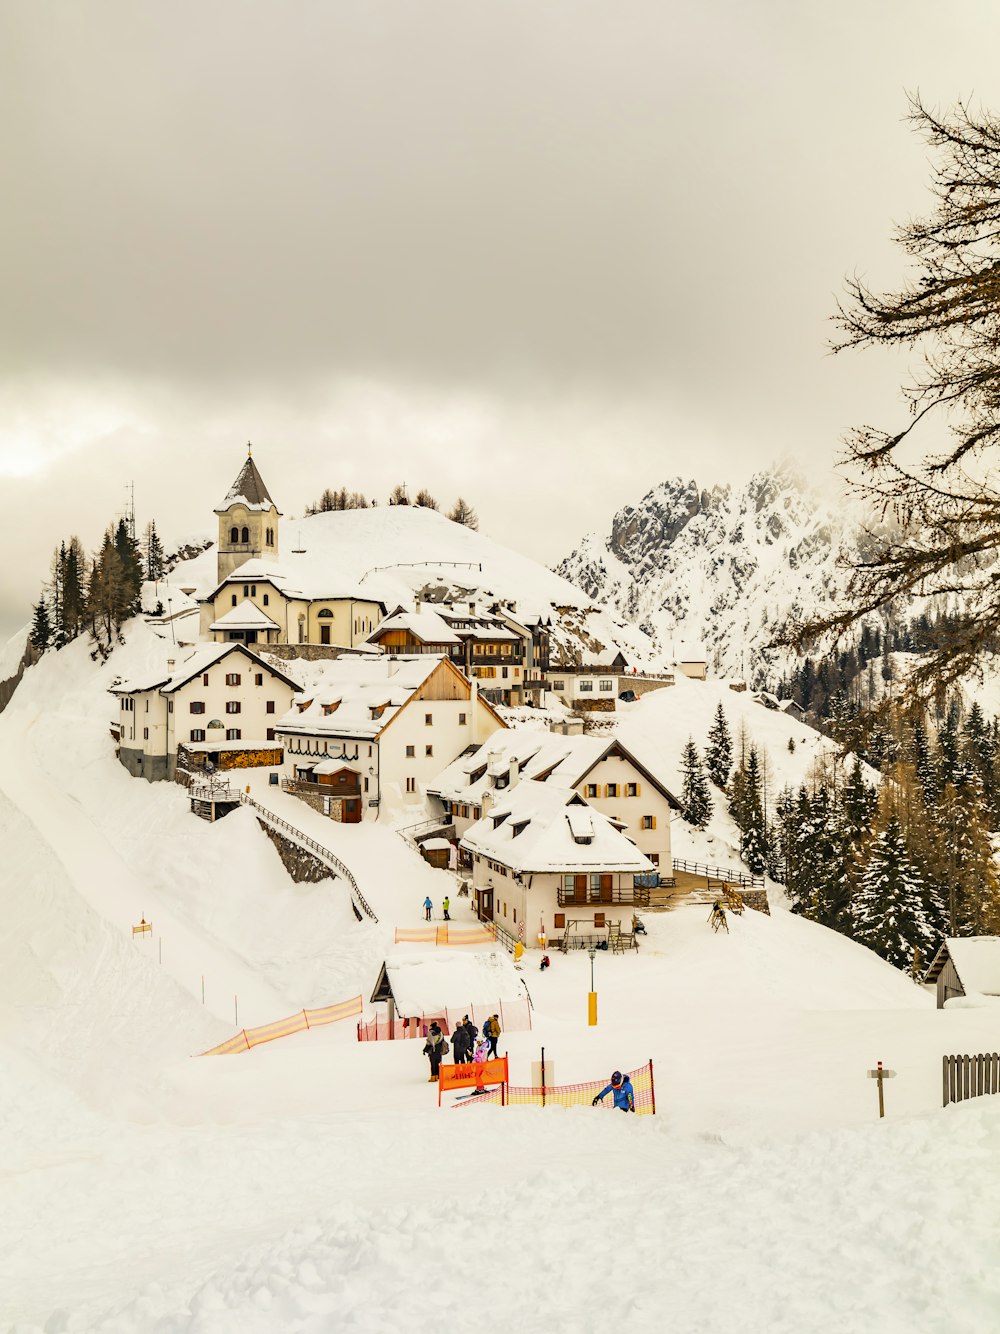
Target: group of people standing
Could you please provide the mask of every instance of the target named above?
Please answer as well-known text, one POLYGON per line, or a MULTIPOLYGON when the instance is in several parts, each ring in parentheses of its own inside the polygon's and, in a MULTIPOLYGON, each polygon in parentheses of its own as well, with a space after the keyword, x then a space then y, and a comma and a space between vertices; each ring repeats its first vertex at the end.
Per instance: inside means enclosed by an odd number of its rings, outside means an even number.
MULTIPOLYGON (((479 1030, 467 1013, 452 1035, 452 1046, 455 1064, 480 1063, 498 1056, 497 1044, 501 1031, 498 1015, 493 1014, 483 1023, 483 1037, 478 1038, 479 1030)), ((442 1061, 449 1051, 449 1043, 437 1021, 431 1023, 423 1051, 428 1057, 431 1071, 429 1082, 437 1082, 442 1061)))
MULTIPOLYGON (((426 921, 432 921, 433 902, 428 895, 423 902, 423 907, 426 921)), ((446 896, 442 901, 443 919, 450 922, 450 897, 446 896)))

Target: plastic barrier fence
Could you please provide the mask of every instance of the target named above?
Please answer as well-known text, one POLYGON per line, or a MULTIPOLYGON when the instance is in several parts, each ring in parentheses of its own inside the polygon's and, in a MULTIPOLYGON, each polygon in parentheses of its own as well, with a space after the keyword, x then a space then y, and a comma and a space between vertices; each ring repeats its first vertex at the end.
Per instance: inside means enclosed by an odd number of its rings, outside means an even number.
POLYGON ((503 1103, 504 1089, 508 1080, 508 1059, 504 1057, 483 1062, 457 1065, 441 1065, 439 1070, 438 1093, 438 1104, 440 1108, 442 1091, 459 1088, 471 1094, 475 1093, 477 1097, 485 1095, 487 1085, 499 1085, 500 1098, 503 1103))
POLYGON ((361 1013, 363 1008, 361 994, 350 1000, 322 1008, 310 1010, 304 1009, 289 1017, 263 1026, 243 1030, 223 1043, 200 1054, 204 1056, 230 1054, 247 1051, 255 1046, 308 1029, 323 1026, 361 1013))
POLYGON ((432 944, 437 946, 482 945, 494 943, 496 933, 482 927, 459 928, 446 924, 439 926, 430 926, 422 928, 397 928, 394 937, 395 943, 415 943, 432 944))
POLYGON ((481 1034, 486 1020, 495 1013, 499 1018, 501 1033, 530 1031, 532 1027, 531 1008, 527 999, 512 1001, 474 1004, 433 1013, 427 1012, 410 1018, 412 1022, 407 1026, 406 1019, 396 1018, 391 1035, 387 1018, 358 1023, 358 1042, 394 1040, 417 1037, 425 1038, 428 1026, 432 1021, 438 1022, 446 1036, 450 1036, 467 1013, 481 1034))
MULTIPOLYGON (((569 1085, 547 1086, 543 1089, 508 1085, 505 1094, 506 1106, 525 1105, 538 1106, 557 1105, 566 1107, 575 1106, 590 1106, 593 1100, 610 1082, 609 1076, 604 1079, 569 1085)), ((628 1073, 634 1092, 635 1114, 640 1115, 655 1115, 656 1109, 652 1060, 645 1065, 628 1073)), ((500 1089, 490 1089, 480 1096, 457 1102, 454 1108, 459 1109, 472 1105, 486 1104, 501 1105, 503 1101, 500 1089)), ((613 1093, 609 1092, 595 1110, 602 1108, 614 1110, 613 1093)))

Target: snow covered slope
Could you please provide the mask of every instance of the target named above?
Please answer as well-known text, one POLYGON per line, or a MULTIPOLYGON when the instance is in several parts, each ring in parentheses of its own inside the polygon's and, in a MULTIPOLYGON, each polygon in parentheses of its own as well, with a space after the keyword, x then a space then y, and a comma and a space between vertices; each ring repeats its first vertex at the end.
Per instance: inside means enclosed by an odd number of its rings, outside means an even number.
MULTIPOLYGON (((107 687, 116 675, 137 672, 155 648, 150 627, 135 622, 105 665, 76 643, 31 668, 0 721, 0 821, 4 931, 0 937, 0 1326, 26 1334, 313 1334, 317 1331, 599 1330, 614 1316, 639 1334, 664 1329, 781 1334, 863 1331, 986 1334, 995 1318, 1000 1109, 994 1100, 940 1112, 940 1055, 995 1046, 990 1011, 937 1011, 929 994, 860 946, 785 912, 732 919, 730 936, 713 935, 700 908, 647 916, 649 934, 638 956, 601 955, 593 962, 601 1023, 586 1024, 591 962, 580 953, 522 973, 534 1003, 533 1031, 503 1035, 514 1081, 525 1082, 544 1045, 550 1079, 566 1083, 655 1062, 657 1118, 589 1109, 439 1108, 419 1042, 357 1044, 350 1022, 302 1033, 236 1057, 190 1057, 233 1028, 233 996, 247 1025, 371 988, 395 927, 417 925, 425 891, 437 903, 449 877, 424 866, 390 827, 317 824, 378 906, 380 926, 356 922, 337 882, 295 886, 245 808, 210 826, 191 816, 181 788, 130 778, 114 758, 107 687), (897 1071, 882 1124, 866 1070, 880 1058, 897 1071), (154 923, 153 940, 131 938, 141 913, 154 923)), ((711 712, 712 694, 691 683, 643 700, 622 723, 644 719, 649 743, 667 746, 711 712)), ((315 815, 280 793, 296 821, 315 815)), ((761 708, 760 729, 790 725, 761 708)), ((469 921, 468 904, 453 897, 453 918, 469 921)), ((759 715, 740 697, 751 732, 759 715)))
POLYGON ((756 474, 744 486, 700 489, 694 481, 675 477, 658 485, 639 502, 616 513, 608 537, 591 534, 557 565, 558 572, 649 634, 662 652, 669 653, 674 642, 693 641, 706 644, 712 669, 719 674, 751 677, 779 656, 766 645, 788 617, 803 617, 829 604, 843 576, 837 565, 842 554, 857 550, 859 525, 854 511, 828 504, 809 492, 790 468, 777 467, 756 474))

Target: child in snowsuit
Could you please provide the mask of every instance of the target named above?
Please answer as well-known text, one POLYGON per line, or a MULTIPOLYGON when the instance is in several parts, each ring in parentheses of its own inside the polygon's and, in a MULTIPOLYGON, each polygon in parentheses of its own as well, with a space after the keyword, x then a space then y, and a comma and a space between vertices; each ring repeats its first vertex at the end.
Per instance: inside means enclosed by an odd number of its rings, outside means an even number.
POLYGON ((443 916, 445 921, 450 921, 450 897, 445 897, 443 901, 443 916))
POLYGON ((447 1050, 447 1045, 442 1032, 438 1024, 435 1022, 431 1024, 423 1051, 429 1059, 431 1073, 428 1082, 437 1082, 439 1078, 439 1071, 441 1062, 447 1050))
POLYGON ((501 1033, 501 1029, 498 1017, 495 1013, 487 1019, 484 1025, 484 1036, 488 1043, 488 1057, 497 1057, 497 1041, 501 1033))
POLYGON ((626 1112, 635 1112, 633 1087, 627 1075, 623 1076, 621 1072, 615 1071, 612 1076, 610 1084, 603 1089, 592 1101, 592 1105, 596 1106, 610 1091, 614 1093, 614 1107, 626 1112))
POLYGON ((540 964, 540 970, 545 971, 550 965, 550 958, 546 953, 542 958, 540 964))

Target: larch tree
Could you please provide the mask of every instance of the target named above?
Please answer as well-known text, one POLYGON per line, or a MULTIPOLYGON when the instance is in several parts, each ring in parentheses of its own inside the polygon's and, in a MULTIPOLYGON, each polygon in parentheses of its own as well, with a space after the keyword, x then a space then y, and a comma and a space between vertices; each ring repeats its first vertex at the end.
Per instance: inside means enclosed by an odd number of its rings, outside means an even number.
POLYGON ((847 437, 845 463, 853 483, 884 519, 853 568, 842 608, 797 626, 791 638, 800 645, 856 626, 867 615, 917 596, 947 595, 956 611, 943 624, 933 644, 916 661, 908 681, 913 688, 931 690, 978 669, 981 653, 1000 642, 1000 581, 995 576, 1000 541, 1000 490, 997 465, 1000 442, 1000 118, 962 102, 940 114, 911 96, 909 122, 933 149, 930 211, 897 227, 895 238, 907 259, 909 276, 898 290, 880 294, 858 277, 849 280, 836 317, 840 332, 835 352, 887 345, 915 353, 903 392, 909 407, 907 418, 885 427, 859 426, 847 437))
POLYGON ((476 511, 460 496, 446 517, 453 521, 474 530, 478 530, 479 522, 476 511))

